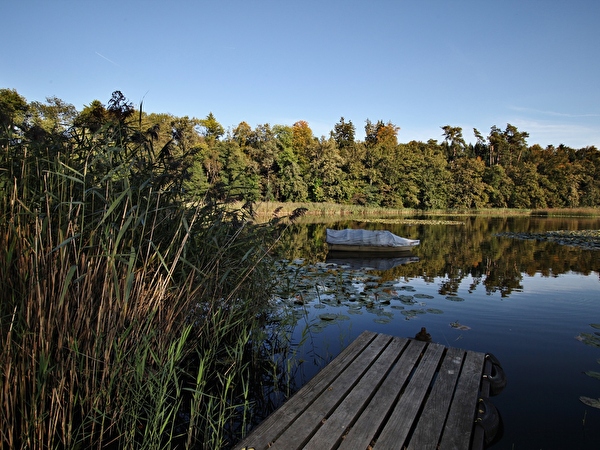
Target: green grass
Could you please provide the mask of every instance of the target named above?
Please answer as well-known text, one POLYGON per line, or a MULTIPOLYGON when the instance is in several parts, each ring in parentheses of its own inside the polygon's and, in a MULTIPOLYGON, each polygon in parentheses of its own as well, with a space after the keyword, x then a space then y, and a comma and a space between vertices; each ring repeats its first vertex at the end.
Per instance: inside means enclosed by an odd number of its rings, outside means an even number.
POLYGON ((491 208, 464 210, 431 210, 423 211, 412 209, 399 209, 328 203, 302 203, 260 202, 255 206, 257 216, 265 221, 270 220, 276 210, 278 215, 286 215, 299 208, 306 209, 305 219, 309 221, 314 218, 324 219, 350 219, 356 217, 382 217, 416 215, 421 214, 442 216, 447 215, 453 216, 470 215, 513 216, 525 215, 555 217, 600 217, 600 208, 583 208, 525 209, 491 208))

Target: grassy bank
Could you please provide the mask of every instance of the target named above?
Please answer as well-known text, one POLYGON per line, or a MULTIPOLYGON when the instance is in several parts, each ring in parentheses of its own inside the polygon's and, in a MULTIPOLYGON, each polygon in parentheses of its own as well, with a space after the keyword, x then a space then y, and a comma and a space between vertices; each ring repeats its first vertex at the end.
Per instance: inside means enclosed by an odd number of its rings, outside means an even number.
POLYGON ((286 215, 299 208, 305 209, 308 221, 311 217, 334 218, 339 218, 343 219, 355 217, 383 217, 417 215, 446 215, 450 216, 471 215, 484 215, 497 216, 524 215, 554 217, 600 217, 600 208, 594 208, 517 209, 501 208, 496 208, 465 210, 430 210, 424 211, 412 209, 392 209, 376 207, 367 207, 355 205, 346 205, 330 203, 300 203, 260 202, 255 205, 256 214, 263 220, 272 219, 274 211, 278 211, 276 215, 286 215))

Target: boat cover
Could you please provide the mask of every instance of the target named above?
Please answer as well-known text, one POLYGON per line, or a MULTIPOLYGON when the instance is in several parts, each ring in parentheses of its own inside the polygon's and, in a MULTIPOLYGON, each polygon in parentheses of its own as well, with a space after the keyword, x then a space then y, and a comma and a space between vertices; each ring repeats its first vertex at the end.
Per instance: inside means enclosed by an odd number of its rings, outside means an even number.
POLYGON ((390 232, 385 230, 379 230, 375 231, 359 229, 350 229, 338 230, 326 229, 326 241, 328 244, 347 245, 369 246, 388 247, 397 247, 414 246, 419 245, 420 241, 408 239, 397 236, 390 232))

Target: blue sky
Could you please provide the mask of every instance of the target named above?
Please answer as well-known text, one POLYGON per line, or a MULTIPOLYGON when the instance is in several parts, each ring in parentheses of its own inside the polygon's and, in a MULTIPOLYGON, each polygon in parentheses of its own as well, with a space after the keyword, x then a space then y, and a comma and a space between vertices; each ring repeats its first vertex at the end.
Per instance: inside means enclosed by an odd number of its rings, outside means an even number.
POLYGON ((306 120, 316 136, 327 135, 341 116, 355 124, 358 138, 363 139, 365 119, 389 121, 400 127, 399 141, 443 139, 441 125, 461 126, 466 141, 473 142, 473 127, 487 136, 493 124, 503 129, 508 122, 529 133, 528 144, 600 147, 600 0, 451 0, 381 1, 325 0, 285 1, 237 0, 203 1, 22 0, 1 2, 0 88, 14 88, 30 102, 56 96, 80 109, 96 98, 106 104, 114 90, 119 90, 137 106, 142 100, 146 111, 204 118, 210 111, 227 130, 246 120, 252 127, 263 123, 291 125, 298 120, 306 120))

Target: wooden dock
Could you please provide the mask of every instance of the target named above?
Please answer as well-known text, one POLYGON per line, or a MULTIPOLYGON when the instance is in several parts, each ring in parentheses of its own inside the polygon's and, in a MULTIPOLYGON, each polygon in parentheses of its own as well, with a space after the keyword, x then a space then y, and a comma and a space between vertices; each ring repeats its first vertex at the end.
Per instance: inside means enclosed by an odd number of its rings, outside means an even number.
POLYGON ((235 448, 248 450, 337 449, 419 449, 480 449, 485 447, 488 431, 484 432, 483 422, 487 423, 486 428, 494 427, 494 416, 497 412, 486 399, 489 395, 492 366, 484 354, 406 338, 401 338, 365 331, 338 356, 284 404, 260 424, 235 448))

